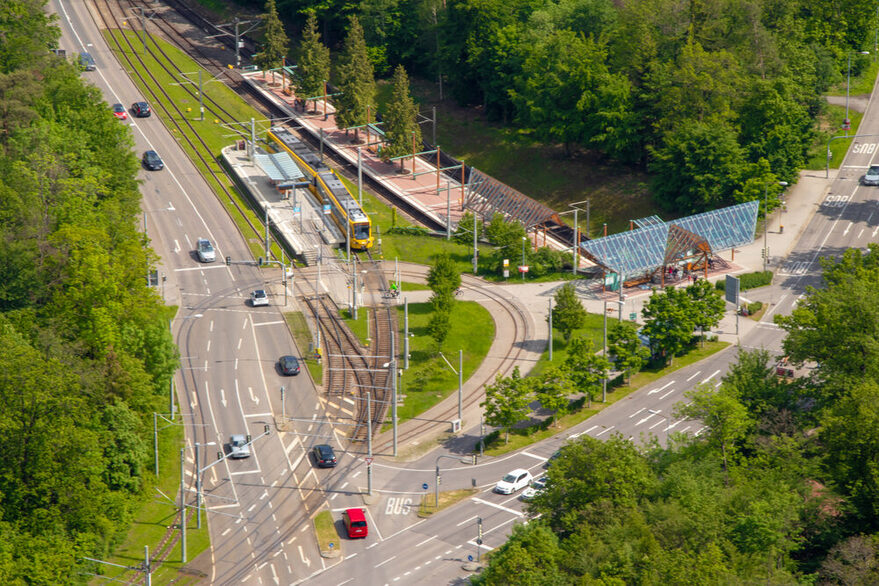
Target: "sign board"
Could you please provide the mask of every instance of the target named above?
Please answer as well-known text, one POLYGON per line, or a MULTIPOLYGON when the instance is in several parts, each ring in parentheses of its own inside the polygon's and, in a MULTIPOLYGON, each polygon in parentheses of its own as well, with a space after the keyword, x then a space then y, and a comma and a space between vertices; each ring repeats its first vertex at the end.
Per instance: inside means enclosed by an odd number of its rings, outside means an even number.
POLYGON ((635 312, 631 312, 629 315, 629 320, 632 321, 636 321, 637 317, 637 313, 635 312))
POLYGON ((725 284, 725 300, 737 306, 739 303, 740 283, 740 279, 727 274, 725 284))
POLYGON ((323 207, 323 212, 325 215, 329 215, 332 213, 331 206, 330 204, 324 204, 323 207))
POLYGON ((423 483, 422 485, 422 489, 424 490, 428 490, 429 486, 428 483, 423 483))
POLYGON ((509 266, 509 259, 503 259, 503 267, 505 267, 505 268, 509 266))
POLYGON ((329 542, 328 547, 330 548, 328 549, 333 549, 335 546, 334 542, 329 542))
POLYGON ((527 273, 529 270, 529 266, 527 265, 520 265, 518 268, 520 273, 527 273))
POLYGON ((295 214, 296 214, 300 213, 301 209, 299 206, 295 206, 292 208, 292 212, 295 214))
POLYGON ((373 460, 373 458, 371 457, 367 457, 366 456, 365 461, 368 466, 372 464, 373 460))
POLYGON ((504 269, 503 274, 504 278, 509 278, 509 274, 510 274, 508 269, 504 269))

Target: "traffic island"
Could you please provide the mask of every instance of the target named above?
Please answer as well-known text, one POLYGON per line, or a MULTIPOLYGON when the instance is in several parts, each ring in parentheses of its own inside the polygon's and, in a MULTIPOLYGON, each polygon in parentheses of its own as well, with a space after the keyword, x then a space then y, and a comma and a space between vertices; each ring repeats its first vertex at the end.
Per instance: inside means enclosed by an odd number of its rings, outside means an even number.
POLYGON ((314 530, 321 556, 325 558, 336 558, 342 555, 341 539, 336 529, 334 520, 331 511, 325 510, 317 514, 313 519, 314 530))
POLYGON ((434 494, 430 493, 424 494, 417 515, 420 518, 426 518, 433 514, 451 506, 476 494, 478 490, 474 488, 463 489, 439 492, 439 506, 437 506, 434 494))

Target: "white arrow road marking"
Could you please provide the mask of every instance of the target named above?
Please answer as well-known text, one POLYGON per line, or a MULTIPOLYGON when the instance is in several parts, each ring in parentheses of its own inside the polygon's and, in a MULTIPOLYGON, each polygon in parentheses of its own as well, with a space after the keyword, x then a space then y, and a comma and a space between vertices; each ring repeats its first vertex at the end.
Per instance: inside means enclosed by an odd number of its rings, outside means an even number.
POLYGON ((254 395, 252 387, 248 387, 248 390, 250 394, 251 399, 258 405, 259 403, 259 398, 254 395))
POLYGON ((227 402, 225 396, 224 389, 220 389, 221 401, 221 403, 225 409, 226 405, 227 407, 227 402))
POLYGON ((647 393, 649 395, 657 393, 663 390, 674 383, 676 381, 670 381, 670 382, 663 386, 657 389, 652 390, 647 393))
POLYGON ((173 252, 175 253, 179 253, 180 251, 180 246, 178 240, 177 241, 175 238, 174 243, 175 244, 173 252))
POLYGON ((302 562, 308 567, 310 567, 310 561, 304 554, 303 549, 301 545, 298 545, 298 548, 302 562))
POLYGON ((635 425, 637 426, 647 421, 655 415, 654 413, 650 413, 647 417, 645 417, 638 421, 635 425))
POLYGON ((276 572, 275 568, 273 564, 270 564, 270 568, 273 576, 273 581, 277 584, 279 584, 279 578, 276 572))
POLYGON ((845 229, 843 233, 843 235, 846 235, 849 231, 853 224, 853 222, 850 222, 848 226, 845 229))

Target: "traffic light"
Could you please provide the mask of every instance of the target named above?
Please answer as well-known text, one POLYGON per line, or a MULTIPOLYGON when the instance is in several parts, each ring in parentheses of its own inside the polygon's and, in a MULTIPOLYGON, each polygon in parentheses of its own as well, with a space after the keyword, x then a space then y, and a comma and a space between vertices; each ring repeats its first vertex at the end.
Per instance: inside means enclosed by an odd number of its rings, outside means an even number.
POLYGON ((227 266, 230 266, 231 264, 231 258, 230 256, 226 256, 225 258, 225 262, 227 266))
POLYGON ((258 257, 258 266, 262 266, 264 262, 263 257, 258 257))

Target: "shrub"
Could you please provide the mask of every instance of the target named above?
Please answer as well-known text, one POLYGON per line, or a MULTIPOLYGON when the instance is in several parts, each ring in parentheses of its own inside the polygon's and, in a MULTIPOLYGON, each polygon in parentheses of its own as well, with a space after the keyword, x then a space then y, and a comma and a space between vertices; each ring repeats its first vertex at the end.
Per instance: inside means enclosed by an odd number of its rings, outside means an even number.
POLYGON ((428 229, 418 226, 393 226, 384 233, 389 234, 398 234, 418 236, 428 236, 432 233, 428 229))
MULTIPOLYGON (((756 288, 771 284, 773 273, 770 271, 759 271, 757 272, 743 274, 739 276, 740 282, 740 291, 756 288)), ((725 288, 725 279, 721 279, 715 282, 716 289, 723 291, 725 288)))
POLYGON ((763 303, 760 301, 756 301, 747 305, 748 310, 748 314, 752 315, 759 311, 763 308, 763 303))

